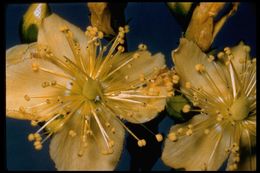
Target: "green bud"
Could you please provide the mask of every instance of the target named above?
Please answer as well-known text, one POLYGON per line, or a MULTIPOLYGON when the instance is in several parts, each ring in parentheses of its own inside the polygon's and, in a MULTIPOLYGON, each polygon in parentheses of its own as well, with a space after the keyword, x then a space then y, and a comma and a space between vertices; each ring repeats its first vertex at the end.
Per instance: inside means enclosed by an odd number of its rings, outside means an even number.
POLYGON ((173 96, 167 99, 166 109, 169 115, 178 120, 184 121, 185 120, 185 116, 183 112, 182 111, 183 107, 189 103, 187 99, 180 95, 176 95, 178 96, 173 96))
POLYGON ((47 3, 34 3, 32 4, 31 4, 26 12, 23 16, 20 27, 20 33, 21 41, 24 43, 29 43, 37 41, 38 30, 44 18, 50 15, 51 14, 49 6, 48 7, 47 3))

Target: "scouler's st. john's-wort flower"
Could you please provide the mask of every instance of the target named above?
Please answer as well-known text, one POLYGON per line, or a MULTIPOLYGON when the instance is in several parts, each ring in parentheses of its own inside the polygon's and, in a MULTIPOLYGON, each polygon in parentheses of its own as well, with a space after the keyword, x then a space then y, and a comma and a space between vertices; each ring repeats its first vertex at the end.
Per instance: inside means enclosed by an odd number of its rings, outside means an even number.
POLYGON ((181 39, 179 48, 173 51, 173 60, 176 66, 176 70, 180 77, 181 92, 192 102, 194 109, 189 105, 184 105, 183 112, 195 111, 201 113, 196 115, 189 121, 185 123, 176 125, 172 127, 165 143, 165 147, 162 156, 164 163, 174 168, 184 168, 187 170, 218 170, 228 158, 226 170, 256 170, 256 156, 255 152, 256 142, 256 59, 251 60, 249 55, 250 47, 241 42, 238 46, 231 48, 226 47, 223 52, 219 52, 216 59, 211 55, 208 56, 201 51, 196 44, 183 38, 181 39))
MULTIPOLYGON (((6 109, 8 117, 20 119, 31 120, 32 125, 42 125, 38 131, 29 135, 27 140, 34 141, 35 149, 40 150, 43 142, 53 135, 50 145, 50 154, 58 170, 113 170, 119 160, 123 145, 125 129, 137 140, 137 144, 141 147, 146 145, 146 141, 139 138, 124 125, 124 120, 134 123, 141 123, 149 121, 157 115, 165 107, 165 97, 172 93, 172 84, 165 66, 164 56, 159 53, 153 56, 142 43, 137 51, 125 53, 123 45, 125 33, 128 32, 128 27, 120 27, 119 32, 115 39, 109 42, 106 46, 102 46, 101 40, 103 33, 98 31, 96 27, 88 27, 85 33, 75 26, 54 14, 44 19, 39 31, 37 43, 18 45, 7 50, 6 55, 6 101, 7 105, 6 109)), ((161 142, 162 136, 158 133, 155 137, 161 142)))

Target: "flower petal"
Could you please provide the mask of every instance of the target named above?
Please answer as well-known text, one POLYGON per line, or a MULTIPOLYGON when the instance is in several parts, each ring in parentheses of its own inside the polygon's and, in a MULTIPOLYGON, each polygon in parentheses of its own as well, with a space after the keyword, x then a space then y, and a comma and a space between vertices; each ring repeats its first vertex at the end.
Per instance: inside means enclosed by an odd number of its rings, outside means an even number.
POLYGON ((177 72, 180 76, 181 86, 185 86, 185 82, 190 82, 192 86, 192 87, 199 88, 203 88, 206 92, 211 93, 216 93, 216 95, 220 95, 219 92, 220 91, 227 94, 229 93, 229 91, 225 84, 216 70, 216 69, 213 64, 213 63, 208 62, 208 58, 206 54, 202 52, 196 44, 184 38, 180 38, 180 44, 178 48, 172 52, 172 56, 176 69, 177 72), (203 64, 205 68, 206 72, 202 74, 196 71, 195 66, 198 64, 203 64), (207 79, 209 75, 211 79, 207 79), (217 86, 217 90, 215 86, 217 86))
MULTIPOLYGON (((141 85, 145 83, 147 84, 147 79, 151 78, 156 74, 155 69, 161 69, 165 64, 164 55, 160 53, 151 56, 151 52, 143 51, 139 53, 140 57, 132 61, 113 74, 110 78, 106 80, 106 85, 110 87, 105 89, 105 93, 112 92, 122 92, 115 97, 120 99, 108 99, 107 101, 110 106, 114 108, 117 114, 121 116, 125 119, 133 123, 141 123, 146 122, 154 118, 158 113, 164 109, 166 103, 166 99, 167 93, 165 86, 158 86, 158 97, 162 98, 149 97, 148 95, 145 95, 143 90, 148 90, 148 86, 141 89, 131 87, 141 85), (136 92, 126 93, 130 90, 136 90, 136 92), (121 97, 125 100, 120 100, 121 97), (140 78, 143 77, 143 80, 140 78), (131 66, 127 65, 131 64, 131 66)), ((124 63, 134 57, 134 53, 123 54, 123 57, 118 57, 118 61, 114 62, 114 67, 112 71, 124 63)))
MULTIPOLYGON (((103 123, 103 125, 108 135, 115 143, 113 147, 114 152, 111 154, 105 155, 101 153, 102 149, 102 146, 104 146, 104 140, 96 122, 94 121, 92 116, 91 118, 93 121, 90 122, 91 124, 94 138, 90 136, 87 136, 87 146, 84 151, 83 156, 79 157, 78 153, 80 149, 81 131, 81 117, 79 114, 75 114, 68 122, 61 131, 54 135, 50 145, 50 156, 54 161, 57 169, 60 170, 113 170, 117 164, 121 155, 123 145, 124 137, 124 130, 122 126, 117 122, 117 120, 111 117, 110 120, 111 127, 115 127, 116 131, 114 135, 103 123), (69 130, 74 130, 77 135, 73 137, 69 136, 69 130)), ((109 113, 108 112, 105 117, 109 117, 109 113)))
POLYGON ((60 58, 64 56, 65 56, 74 60, 73 57, 74 57, 73 53, 64 33, 61 32, 61 28, 65 27, 65 26, 71 31, 73 35, 73 39, 79 43, 80 45, 82 55, 85 55, 86 53, 87 39, 84 33, 81 29, 76 26, 72 24, 55 14, 53 14, 46 18, 45 18, 39 30, 38 37, 38 42, 39 44, 48 45, 53 52, 56 57, 60 58))
POLYGON ((116 59, 113 64, 113 68, 111 69, 112 75, 110 75, 110 77, 105 80, 106 85, 110 87, 106 89, 106 92, 113 91, 119 91, 123 89, 125 90, 132 89, 130 84, 135 85, 143 83, 139 80, 140 76, 144 76, 145 80, 150 75, 155 72, 155 68, 159 69, 163 67, 165 64, 164 54, 158 53, 152 56, 150 52, 146 51, 138 51, 138 52, 125 53, 120 56, 116 57, 116 59), (128 63, 117 70, 118 71, 112 72, 126 62, 130 60, 130 59, 134 59, 128 63), (139 53, 139 58, 133 58, 135 55, 135 53, 139 53))
MULTIPOLYGON (((11 48, 6 51, 6 105, 7 115, 14 118, 23 119, 32 119, 37 118, 32 115, 32 109, 27 110, 27 108, 41 103, 45 102, 46 98, 30 99, 30 101, 25 101, 25 95, 32 96, 44 96, 55 95, 61 92, 60 90, 51 87, 43 88, 42 83, 46 81, 55 81, 60 84, 64 85, 66 81, 62 78, 56 76, 42 71, 41 70, 35 71, 32 70, 32 64, 36 64, 40 67, 42 67, 53 70, 56 72, 61 72, 58 68, 52 64, 42 59, 31 58, 30 54, 34 51, 36 44, 29 45, 23 44, 25 45, 19 45, 11 48), (25 108, 26 112, 19 111, 20 106, 25 108)), ((34 112, 39 110, 39 114, 44 113, 35 107, 34 112)))
POLYGON ((170 132, 175 132, 177 136, 177 141, 173 142, 166 138, 164 149, 162 155, 162 159, 166 165, 175 168, 185 168, 185 170, 218 170, 223 163, 226 159, 229 153, 225 152, 225 149, 230 146, 230 136, 232 133, 232 129, 230 126, 226 126, 218 124, 212 117, 205 115, 195 115, 188 123, 181 124, 176 125, 171 128, 170 132), (193 132, 191 136, 185 135, 185 128, 187 131, 187 124, 193 125, 192 130, 193 132), (178 134, 178 129, 181 128, 184 130, 184 135, 178 134), (205 135, 205 129, 209 129, 209 133, 205 135))

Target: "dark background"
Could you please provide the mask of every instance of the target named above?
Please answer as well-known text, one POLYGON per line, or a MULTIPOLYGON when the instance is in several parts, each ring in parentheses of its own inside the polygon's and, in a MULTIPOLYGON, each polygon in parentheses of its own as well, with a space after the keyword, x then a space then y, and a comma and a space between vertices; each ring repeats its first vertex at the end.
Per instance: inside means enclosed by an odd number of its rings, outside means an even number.
MULTIPOLYGON (((140 42, 147 44, 150 51, 154 53, 161 51, 165 56, 169 67, 172 66, 171 57, 171 51, 178 47, 178 41, 182 34, 181 28, 164 3, 129 3, 125 11, 126 20, 131 19, 130 24, 130 33, 127 34, 128 51, 135 50, 140 42)), ((32 144, 27 139, 27 135, 32 132, 38 130, 31 127, 30 122, 6 118, 6 165, 8 170, 55 170, 54 164, 50 158, 48 150, 49 141, 45 143, 41 151, 35 151, 32 144)), ((232 46, 243 40, 251 46, 251 56, 256 57, 256 9, 253 3, 241 3, 237 12, 233 17, 231 17, 217 36, 213 44, 214 48, 222 48, 226 46, 232 46)), ((144 170, 170 170, 172 169, 164 165, 160 159, 162 144, 154 141, 149 133, 139 126, 128 124, 134 132, 148 137, 148 141, 147 148, 141 149, 132 144, 132 138, 126 135, 125 146, 120 161, 116 170, 135 170, 139 169, 144 170)), ((28 7, 28 4, 11 4, 6 7, 5 18, 5 23, 6 49, 18 44, 20 44, 18 28, 22 16, 28 7)), ((88 16, 88 11, 85 3, 59 4, 50 3, 51 10, 84 30, 89 23, 88 16)), ((146 124, 146 126, 156 133, 158 131, 167 136, 169 128, 174 124, 174 120, 167 116, 166 112, 162 112, 157 118, 146 124)))

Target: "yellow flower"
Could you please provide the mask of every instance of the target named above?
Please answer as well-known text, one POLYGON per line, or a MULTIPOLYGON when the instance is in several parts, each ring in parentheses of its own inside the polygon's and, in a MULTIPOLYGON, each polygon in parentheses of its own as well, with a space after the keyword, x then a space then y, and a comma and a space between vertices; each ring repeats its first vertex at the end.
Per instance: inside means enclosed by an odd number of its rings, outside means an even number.
POLYGON ((147 50, 145 45, 141 44, 139 50, 132 52, 124 53, 124 47, 120 45, 124 40, 125 33, 128 32, 128 27, 120 27, 119 32, 114 41, 109 43, 110 47, 102 45, 101 40, 104 34, 93 27, 88 27, 85 33, 75 26, 56 15, 52 14, 44 20, 39 30, 37 43, 18 45, 7 50, 6 55, 6 109, 8 117, 30 120, 33 126, 40 124, 41 128, 35 133, 29 134, 28 141, 34 141, 35 150, 40 150, 44 142, 53 135, 50 145, 50 156, 54 161, 58 170, 114 170, 122 151, 125 129, 137 140, 137 144, 141 147, 147 143, 144 139, 140 139, 124 125, 124 120, 134 123, 143 123, 152 119, 165 108, 165 97, 172 92, 172 88, 167 87, 170 82, 167 76, 168 72, 165 65, 164 56, 160 53, 153 55, 147 50))
POLYGON ((173 59, 177 72, 180 76, 181 92, 200 110, 189 107, 188 111, 195 111, 200 113, 194 116, 191 120, 185 123, 176 125, 172 127, 166 140, 162 156, 164 163, 175 168, 184 168, 187 170, 218 170, 227 158, 228 160, 226 170, 256 170, 256 156, 255 152, 256 142, 256 59, 251 60, 249 55, 250 47, 245 45, 241 42, 238 46, 231 48, 226 47, 223 52, 218 53, 217 58, 211 55, 208 56, 201 51, 196 44, 183 38, 181 39, 179 48, 172 53, 173 59))

